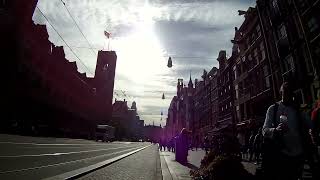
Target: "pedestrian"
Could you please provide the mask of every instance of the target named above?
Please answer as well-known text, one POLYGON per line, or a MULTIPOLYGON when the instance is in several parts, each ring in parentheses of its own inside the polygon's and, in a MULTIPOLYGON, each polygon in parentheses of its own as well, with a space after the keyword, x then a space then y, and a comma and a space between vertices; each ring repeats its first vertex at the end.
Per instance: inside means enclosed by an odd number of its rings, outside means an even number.
POLYGON ((293 97, 293 92, 289 82, 284 82, 280 88, 280 92, 282 99, 281 101, 274 104, 269 107, 266 114, 266 118, 264 123, 262 133, 264 137, 262 169, 263 169, 265 178, 278 180, 282 179, 289 180, 296 180, 301 177, 303 168, 304 160, 303 155, 307 146, 307 142, 311 139, 308 136, 308 123, 303 121, 299 111, 294 104, 293 97))
POLYGON ((313 146, 310 153, 309 160, 308 159, 312 173, 313 179, 320 179, 320 157, 318 152, 319 140, 320 120, 320 90, 318 90, 318 100, 316 100, 316 102, 310 114, 311 118, 310 116, 312 127, 312 128, 310 131, 311 137, 312 135, 312 142, 313 146))
POLYGON ((253 145, 254 147, 254 151, 256 163, 254 164, 259 164, 260 162, 261 149, 263 137, 262 132, 262 128, 259 128, 257 135, 255 136, 253 145))
POLYGON ((237 136, 240 146, 242 158, 243 160, 245 157, 246 152, 244 151, 246 151, 245 142, 245 137, 243 133, 241 132, 239 132, 237 136))
POLYGON ((159 147, 160 151, 162 151, 163 143, 162 139, 160 137, 159 143, 159 147))
POLYGON ((180 147, 181 158, 180 161, 182 164, 186 164, 187 163, 187 159, 189 147, 188 139, 188 135, 190 132, 186 130, 188 129, 183 128, 180 133, 179 137, 180 147))
POLYGON ((207 155, 208 152, 209 140, 209 139, 207 135, 206 135, 204 139, 204 149, 207 155))
POLYGON ((248 145, 249 157, 249 161, 253 161, 252 160, 254 153, 254 140, 255 136, 254 131, 252 131, 249 139, 248 145))
POLYGON ((317 99, 311 113, 312 129, 311 133, 312 133, 313 142, 318 145, 320 144, 319 138, 320 128, 320 90, 318 90, 318 101, 317 99))

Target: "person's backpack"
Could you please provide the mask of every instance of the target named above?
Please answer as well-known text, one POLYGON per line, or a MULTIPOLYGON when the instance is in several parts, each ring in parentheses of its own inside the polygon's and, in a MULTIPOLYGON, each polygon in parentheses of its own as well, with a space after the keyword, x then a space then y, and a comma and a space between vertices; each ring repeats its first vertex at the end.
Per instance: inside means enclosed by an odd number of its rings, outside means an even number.
MULTIPOLYGON (((264 137, 263 136, 261 151, 261 155, 262 159, 261 163, 261 167, 257 169, 256 173, 257 175, 261 175, 267 171, 273 166, 275 162, 278 158, 280 156, 281 144, 280 140, 277 138, 276 137, 272 139, 264 137)), ((274 104, 273 113, 273 124, 275 128, 277 125, 276 120, 278 108, 279 104, 277 103, 274 104)))

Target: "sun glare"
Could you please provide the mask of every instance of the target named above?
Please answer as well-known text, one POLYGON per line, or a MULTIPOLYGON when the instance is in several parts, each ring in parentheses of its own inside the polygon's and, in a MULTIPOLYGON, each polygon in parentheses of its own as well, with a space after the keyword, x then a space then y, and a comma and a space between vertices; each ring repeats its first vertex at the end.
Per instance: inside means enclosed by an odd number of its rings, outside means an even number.
POLYGON ((139 17, 135 25, 135 31, 125 37, 119 38, 113 41, 113 46, 117 52, 118 57, 117 72, 122 74, 135 83, 141 85, 138 87, 130 87, 141 92, 144 90, 143 85, 140 84, 149 84, 146 82, 150 81, 162 73, 166 73, 167 70, 166 65, 166 60, 163 54, 163 48, 159 42, 155 33, 154 32, 154 19, 158 12, 155 7, 151 7, 147 1, 144 6, 139 9, 139 17))

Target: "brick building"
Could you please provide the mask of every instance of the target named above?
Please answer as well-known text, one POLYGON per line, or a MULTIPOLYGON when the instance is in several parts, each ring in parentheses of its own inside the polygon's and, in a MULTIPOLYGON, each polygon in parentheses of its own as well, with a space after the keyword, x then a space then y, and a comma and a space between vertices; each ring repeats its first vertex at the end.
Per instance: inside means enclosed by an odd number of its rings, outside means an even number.
POLYGON ((194 101, 193 97, 195 92, 195 87, 194 87, 190 74, 190 77, 187 88, 183 83, 183 79, 178 79, 177 86, 177 95, 172 98, 169 109, 168 110, 168 116, 166 124, 166 138, 169 139, 177 135, 182 129, 182 128, 186 128, 192 131, 195 127, 195 118, 194 120, 195 114, 194 101))
POLYGON ((233 78, 234 80, 233 72, 232 70, 235 59, 236 54, 234 52, 233 55, 229 58, 228 58, 225 50, 219 51, 219 55, 217 59, 219 63, 218 78, 218 120, 215 125, 215 129, 217 130, 221 130, 228 127, 232 127, 232 125, 234 122, 234 93, 233 78))
POLYGON ((233 67, 235 95, 234 101, 236 110, 235 117, 238 127, 242 127, 249 128, 261 125, 263 123, 265 114, 268 107, 274 102, 273 97, 272 81, 270 71, 269 60, 266 55, 265 46, 261 30, 260 22, 258 17, 256 8, 251 7, 244 13, 245 19, 240 28, 236 30, 235 36, 232 42, 238 46, 238 56, 237 56, 233 67))
POLYGON ((98 54, 96 68, 94 74, 94 78, 89 78, 83 73, 78 73, 76 62, 70 62, 66 59, 63 47, 56 46, 48 40, 49 36, 45 25, 35 25, 32 20, 32 16, 37 4, 37 0, 29 1, 13 1, 2 1, 1 12, 1 32, 1 38, 4 42, 1 46, 8 43, 8 47, 4 47, 3 57, 8 59, 8 67, 5 71, 7 84, 4 90, 5 97, 3 101, 6 105, 3 115, 4 122, 1 126, 1 131, 9 133, 21 133, 47 135, 62 136, 91 137, 97 123, 98 124, 105 124, 110 120, 112 111, 112 104, 115 70, 117 57, 115 52, 111 51, 99 51, 98 54))
MULTIPOLYGON (((272 66, 272 70, 279 73, 275 73, 274 82, 277 88, 274 90, 278 90, 282 80, 289 80, 294 84, 295 94, 295 98, 298 104, 311 104, 315 99, 320 87, 319 82, 319 76, 320 40, 320 18, 319 14, 320 4, 318 0, 271 0, 263 1, 257 0, 257 7, 262 27, 269 50, 269 54, 272 64, 276 64, 276 67, 272 66)), ((279 95, 275 97, 279 100, 279 95)))

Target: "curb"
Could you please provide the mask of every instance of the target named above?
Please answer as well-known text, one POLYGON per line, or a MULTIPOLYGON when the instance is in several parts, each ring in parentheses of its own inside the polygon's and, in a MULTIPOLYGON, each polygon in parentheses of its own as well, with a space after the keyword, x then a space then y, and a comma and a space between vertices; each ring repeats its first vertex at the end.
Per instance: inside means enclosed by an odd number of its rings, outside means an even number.
POLYGON ((58 175, 51 177, 43 179, 45 180, 64 180, 75 179, 85 175, 102 168, 107 166, 122 159, 140 151, 147 148, 151 146, 152 145, 148 145, 148 146, 143 147, 125 154, 109 159, 95 164, 91 165, 87 167, 82 168, 71 171, 58 175))
POLYGON ((165 157, 164 159, 164 154, 161 154, 160 150, 159 152, 161 163, 162 179, 165 180, 178 180, 177 176, 172 172, 170 170, 167 163, 165 157))

